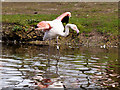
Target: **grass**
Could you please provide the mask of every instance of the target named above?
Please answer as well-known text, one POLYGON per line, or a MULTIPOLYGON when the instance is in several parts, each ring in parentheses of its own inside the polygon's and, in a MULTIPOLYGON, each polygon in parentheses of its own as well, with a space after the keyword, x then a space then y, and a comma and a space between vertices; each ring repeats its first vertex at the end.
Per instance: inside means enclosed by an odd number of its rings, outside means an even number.
MULTIPOLYGON (((96 38, 97 36, 98 38, 101 34, 101 37, 104 36, 104 38, 108 41, 112 40, 114 39, 114 35, 117 39, 118 33, 118 16, 117 3, 104 3, 106 2, 100 3, 79 3, 75 2, 73 3, 65 2, 61 3, 60 2, 56 3, 3 3, 2 13, 2 17, 3 29, 4 31, 8 33, 10 31, 16 32, 21 30, 25 31, 25 32, 18 32, 18 36, 19 34, 20 33, 22 37, 22 33, 28 32, 32 26, 34 29, 38 22, 45 20, 43 21, 49 21, 53 20, 64 12, 69 11, 72 13, 72 16, 69 23, 73 23, 77 25, 80 32, 84 37, 78 36, 77 38, 75 33, 75 36, 74 33, 72 30, 69 32, 73 34, 68 36, 71 36, 67 38, 66 39, 72 38, 76 41, 80 40, 80 38, 82 39, 81 44, 83 41, 88 42, 89 40, 87 39, 91 36, 93 36, 96 34, 96 38), (91 35, 92 32, 96 32, 100 34, 98 37, 97 35, 99 35, 95 33, 94 35, 91 35), (34 12, 36 12, 39 14, 34 14, 34 12), (10 30, 6 31, 5 30, 9 29, 10 30), (87 38, 84 41, 83 39, 87 38)), ((7 33, 6 37, 8 35, 7 33)), ((73 41, 71 39, 69 40, 73 41)), ((27 33, 26 35, 28 36, 27 33)), ((97 39, 96 41, 98 41, 97 39)), ((12 34, 11 35, 12 37, 12 34)))
MULTIPOLYGON (((2 18, 2 22, 12 23, 16 23, 24 26, 26 25, 30 25, 28 21, 26 20, 35 20, 40 21, 44 20, 46 21, 55 19, 58 16, 62 13, 68 11, 69 11, 72 13, 72 17, 70 19, 70 23, 74 23, 78 25, 78 27, 81 31, 82 34, 82 32, 86 32, 88 33, 94 30, 99 31, 97 32, 105 33, 109 32, 113 34, 117 34, 118 22, 118 14, 117 16, 118 10, 117 3, 104 3, 106 2, 100 3, 80 3, 75 2, 71 3, 67 2, 59 3, 61 2, 55 3, 21 3, 9 3, 5 2, 7 3, 2 3, 2 11, 3 13, 2 18), (36 15, 32 14, 36 11, 39 13, 36 15)), ((37 22, 35 23, 36 22, 32 23, 30 24, 37 24, 37 22)))
MULTIPOLYGON (((70 23, 73 23, 77 25, 80 30, 81 33, 85 32, 88 33, 94 30, 95 30, 101 33, 111 33, 116 35, 118 32, 118 19, 113 16, 101 16, 98 18, 97 16, 85 18, 78 18, 74 16, 70 18, 70 23)), ((13 15, 3 15, 2 18, 2 22, 5 23, 12 23, 23 26, 37 25, 37 23, 43 20, 47 21, 55 19, 55 18, 60 15, 56 15, 54 14, 52 15, 42 14, 32 15, 25 15, 17 14, 13 15)))
POLYGON ((21 25, 30 25, 28 23, 30 22, 27 20, 40 20, 38 21, 44 20, 48 20, 48 16, 50 20, 51 19, 52 21, 53 15, 43 15, 45 14, 41 15, 25 15, 17 14, 15 15, 4 15, 3 14, 2 19, 3 24, 4 22, 11 23, 17 23, 21 25))

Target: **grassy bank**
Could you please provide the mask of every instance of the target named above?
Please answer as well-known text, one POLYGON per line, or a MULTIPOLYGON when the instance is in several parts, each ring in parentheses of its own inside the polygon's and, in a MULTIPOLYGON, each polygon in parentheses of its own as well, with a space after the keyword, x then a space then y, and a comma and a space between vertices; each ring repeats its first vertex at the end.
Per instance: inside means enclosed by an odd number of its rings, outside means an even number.
MULTIPOLYGON (((90 42, 95 43, 93 44, 105 43, 110 43, 114 42, 115 43, 117 42, 118 28, 118 17, 117 13, 118 13, 117 7, 117 3, 3 3, 3 13, 2 17, 3 29, 4 34, 8 35, 11 37, 13 37, 15 33, 18 36, 15 38, 19 38, 19 40, 25 40, 30 39, 34 40, 41 39, 42 36, 38 38, 37 37, 41 34, 35 34, 38 32, 30 33, 28 32, 32 31, 31 27, 35 28, 35 25, 39 22, 43 20, 47 20, 47 21, 55 19, 58 16, 66 11, 70 11, 72 14, 72 16, 69 23, 73 23, 77 25, 80 31, 80 35, 79 36, 75 36, 76 34, 71 29, 70 33, 72 33, 66 38, 67 40, 67 42, 69 42, 73 41, 73 43, 76 42, 83 44, 90 42), (98 40, 100 40, 100 42, 98 43, 98 40), (34 13, 37 12, 37 14, 34 13)), ((59 38, 62 39, 64 42, 64 38, 59 38)))
MULTIPOLYGON (((70 23, 73 23, 77 25, 80 30, 81 34, 83 32, 92 32, 90 31, 95 30, 97 31, 105 34, 106 33, 111 33, 117 35, 118 31, 118 18, 117 18, 113 16, 95 16, 93 17, 89 16, 85 18, 84 17, 82 18, 78 18, 74 16, 73 15, 70 19, 70 23)), ((28 25, 28 26, 33 25, 37 25, 37 23, 43 20, 46 20, 47 21, 55 19, 55 18, 60 15, 53 15, 55 14, 51 15, 44 14, 30 15, 23 15, 17 14, 15 15, 4 15, 2 16, 3 24, 5 23, 9 23, 24 26, 24 27, 28 25)))

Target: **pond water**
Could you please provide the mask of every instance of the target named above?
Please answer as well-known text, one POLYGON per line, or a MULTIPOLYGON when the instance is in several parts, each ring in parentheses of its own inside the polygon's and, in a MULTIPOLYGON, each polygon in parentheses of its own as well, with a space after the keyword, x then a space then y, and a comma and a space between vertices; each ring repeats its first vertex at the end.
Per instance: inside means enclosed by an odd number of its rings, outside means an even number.
POLYGON ((89 47, 75 46, 61 45, 59 50, 56 49, 56 46, 33 45, 19 44, 7 44, 1 43, 2 45, 2 49, 1 47, 2 53, 0 59, 0 89, 7 90, 9 89, 7 88, 19 88, 19 90, 23 88, 29 89, 26 88, 34 88, 34 90, 40 88, 82 88, 80 89, 95 88, 99 89, 104 88, 113 88, 120 89, 120 64, 118 58, 118 49, 117 47, 111 48, 89 47))

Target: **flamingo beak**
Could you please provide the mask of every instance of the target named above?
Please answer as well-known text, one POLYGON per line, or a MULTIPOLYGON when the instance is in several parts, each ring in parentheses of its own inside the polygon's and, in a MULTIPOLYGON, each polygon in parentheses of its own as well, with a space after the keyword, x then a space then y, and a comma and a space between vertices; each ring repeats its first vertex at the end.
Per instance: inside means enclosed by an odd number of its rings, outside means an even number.
POLYGON ((77 27, 75 27, 77 26, 73 27, 73 31, 74 29, 78 34, 79 32, 79 31, 77 27))
POLYGON ((79 30, 77 28, 76 32, 79 33, 79 30))
POLYGON ((74 30, 78 33, 79 33, 79 30, 77 29, 74 30))
POLYGON ((77 28, 76 33, 77 31, 77 36, 79 36, 79 30, 77 28))

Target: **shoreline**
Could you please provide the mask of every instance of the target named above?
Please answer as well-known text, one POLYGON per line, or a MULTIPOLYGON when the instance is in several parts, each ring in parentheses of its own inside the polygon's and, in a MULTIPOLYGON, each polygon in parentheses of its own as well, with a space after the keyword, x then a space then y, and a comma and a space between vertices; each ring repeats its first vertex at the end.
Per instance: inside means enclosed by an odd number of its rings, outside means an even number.
MULTIPOLYGON (((49 44, 49 41, 37 41, 23 42, 9 41, 2 41, 1 39, 0 43, 6 44, 10 45, 8 44, 15 45, 28 45, 32 46, 30 45, 39 46, 50 46, 48 45, 52 46, 56 46, 58 44, 56 43, 52 40, 53 43, 51 44, 49 44)), ((68 43, 58 43, 59 46, 64 46, 77 47, 77 46, 80 47, 94 47, 107 48, 117 48, 120 46, 116 45, 112 45, 102 44, 104 43, 97 45, 92 45, 86 44, 82 44, 74 43, 76 44, 68 43)))

